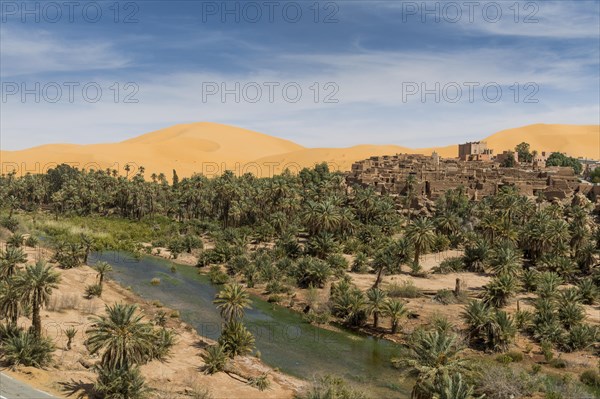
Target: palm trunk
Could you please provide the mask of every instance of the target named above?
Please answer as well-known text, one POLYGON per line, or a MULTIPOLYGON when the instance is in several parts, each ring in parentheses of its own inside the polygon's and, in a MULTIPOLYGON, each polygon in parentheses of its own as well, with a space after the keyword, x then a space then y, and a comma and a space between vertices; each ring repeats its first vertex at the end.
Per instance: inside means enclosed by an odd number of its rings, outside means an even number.
POLYGON ((375 311, 374 313, 373 311, 373 317, 374 321, 373 322, 373 326, 374 328, 378 328, 379 320, 379 312, 375 311))
POLYGON ((392 319, 392 326, 391 330, 392 334, 393 334, 397 333, 398 325, 398 320, 394 319, 392 319))
POLYGON ((36 338, 40 338, 41 334, 41 328, 40 305, 37 296, 34 296, 32 307, 32 324, 34 335, 36 338))
POLYGON ((415 248, 414 263, 417 264, 419 263, 420 252, 420 248, 418 247, 415 248))
POLYGON ((378 272, 376 280, 374 286, 374 288, 378 288, 379 284, 381 283, 384 267, 381 267, 378 272))

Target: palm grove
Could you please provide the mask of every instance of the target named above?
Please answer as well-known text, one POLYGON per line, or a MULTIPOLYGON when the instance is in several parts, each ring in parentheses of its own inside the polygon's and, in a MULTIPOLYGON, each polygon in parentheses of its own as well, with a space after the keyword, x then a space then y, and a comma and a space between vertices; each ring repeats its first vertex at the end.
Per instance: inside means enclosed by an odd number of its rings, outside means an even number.
MULTIPOLYGON (((279 302, 294 289, 313 290, 331 285, 328 303, 309 303, 304 309, 308 322, 327 323, 330 319, 374 333, 400 334, 408 353, 395 364, 415 379, 413 398, 470 398, 487 390, 480 385, 481 372, 465 358, 463 341, 475 351, 507 353, 518 335, 526 336, 548 353, 555 351, 597 350, 598 328, 586 322, 585 305, 596 305, 600 280, 598 257, 600 230, 589 202, 575 198, 571 204, 548 203, 541 197, 534 200, 519 195, 513 187, 502 187, 497 194, 474 203, 461 188, 449 191, 437 200, 433 215, 418 215, 411 207, 414 181, 408 180, 400 198, 377 194, 372 188, 348 187, 341 173, 331 173, 325 165, 303 170, 297 175, 286 173, 266 179, 248 174, 238 177, 229 171, 213 179, 200 175, 179 179, 174 170, 170 184, 163 174, 145 177, 143 167, 132 176, 119 176, 116 171, 81 171, 63 164, 42 175, 7 175, 0 177, 0 198, 6 214, 1 225, 13 231, 18 231, 17 212, 52 214, 54 219, 84 218, 126 219, 141 227, 132 232, 118 232, 119 239, 70 235, 48 223, 39 230, 54 237, 57 263, 64 268, 83 263, 92 249, 114 248, 138 251, 140 238, 149 239, 154 247, 167 247, 174 258, 181 252, 197 252, 199 268, 208 268, 213 283, 228 284, 216 300, 224 319, 224 338, 206 354, 211 371, 223 370, 227 357, 248 353, 254 341, 243 325, 243 310, 248 304, 242 283, 250 288, 262 285, 271 302, 279 302), (463 303, 462 321, 464 329, 439 320, 405 335, 402 330, 403 320, 411 315, 399 293, 384 286, 383 276, 393 274, 426 275, 419 262, 424 254, 452 249, 462 249, 464 255, 442 261, 434 273, 471 272, 492 276, 482 293, 468 296, 459 289, 438 291, 433 299, 443 303, 463 303), (375 274, 374 284, 368 291, 359 290, 347 272, 375 274), (531 306, 513 313, 506 310, 507 306, 525 293, 531 306), (212 249, 202 249, 205 239, 214 242, 212 249), (389 331, 380 325, 382 319, 389 320, 389 331)), ((2 255, 1 311, 9 326, 19 312, 10 298, 25 298, 40 309, 55 283, 50 277, 44 288, 34 288, 33 268, 49 268, 43 265, 30 266, 21 271, 17 265, 23 262, 9 245, 2 255)), ((129 360, 103 360, 101 382, 110 380, 117 371, 134 382, 138 380, 137 365, 157 356, 142 346, 132 348, 129 360)), ((134 317, 122 309, 111 309, 121 323, 134 317)), ((97 344, 91 350, 112 352, 108 343, 97 344)), ((32 308, 33 336, 37 338, 35 312, 32 308)), ((2 332, 3 337, 20 336, 2 332)))

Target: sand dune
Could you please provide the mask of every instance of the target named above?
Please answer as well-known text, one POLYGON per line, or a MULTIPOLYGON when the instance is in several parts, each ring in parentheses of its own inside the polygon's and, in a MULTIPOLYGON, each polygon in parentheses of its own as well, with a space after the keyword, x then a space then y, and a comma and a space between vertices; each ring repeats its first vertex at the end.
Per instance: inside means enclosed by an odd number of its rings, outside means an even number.
MULTIPOLYGON (((211 176, 217 175, 228 169, 238 173, 250 172, 262 176, 268 176, 282 171, 286 168, 296 171, 304 167, 310 167, 319 162, 328 162, 334 170, 349 170, 353 162, 377 155, 390 155, 398 153, 418 153, 430 155, 435 150, 443 157, 456 157, 457 145, 441 147, 413 149, 394 145, 362 145, 346 148, 306 148, 290 141, 235 127, 213 123, 197 123, 176 125, 117 143, 84 145, 62 144, 51 144, 18 151, 0 151, 0 159, 3 174, 14 168, 21 174, 42 172, 60 163, 67 163, 85 169, 113 168, 125 173, 123 169, 126 164, 133 164, 133 172, 140 166, 145 166, 146 175, 163 172, 170 178, 172 169, 176 169, 180 176, 189 176, 196 172, 211 176)), ((501 131, 484 139, 496 153, 513 148, 519 143, 524 141, 531 144, 531 148, 540 151, 561 151, 573 156, 600 159, 600 125, 551 125, 537 124, 501 131)))

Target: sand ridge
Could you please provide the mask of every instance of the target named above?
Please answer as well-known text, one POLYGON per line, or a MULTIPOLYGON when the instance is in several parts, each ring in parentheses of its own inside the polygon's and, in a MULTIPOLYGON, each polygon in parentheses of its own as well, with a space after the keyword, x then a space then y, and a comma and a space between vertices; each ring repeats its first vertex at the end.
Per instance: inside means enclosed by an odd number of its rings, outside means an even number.
MULTIPOLYGON (((17 151, 0 151, 1 173, 15 169, 20 176, 26 173, 42 173, 60 163, 67 163, 79 168, 92 169, 116 169, 125 175, 124 166, 131 164, 130 176, 142 166, 146 169, 146 177, 163 172, 169 179, 174 168, 181 178, 198 172, 211 177, 231 169, 235 174, 252 173, 261 177, 268 177, 285 169, 296 172, 305 167, 311 167, 320 162, 326 162, 335 170, 347 171, 351 169, 351 163, 377 155, 392 155, 398 153, 416 153, 430 155, 434 150, 443 157, 450 158, 456 157, 458 145, 415 149, 394 145, 361 145, 345 148, 306 148, 291 141, 236 127, 206 122, 176 125, 116 143, 82 145, 66 144, 50 144, 17 151)), ((482 139, 497 153, 510 149, 524 141, 530 143, 532 150, 564 152, 571 156, 600 159, 600 125, 559 125, 538 124, 504 130, 482 139)))

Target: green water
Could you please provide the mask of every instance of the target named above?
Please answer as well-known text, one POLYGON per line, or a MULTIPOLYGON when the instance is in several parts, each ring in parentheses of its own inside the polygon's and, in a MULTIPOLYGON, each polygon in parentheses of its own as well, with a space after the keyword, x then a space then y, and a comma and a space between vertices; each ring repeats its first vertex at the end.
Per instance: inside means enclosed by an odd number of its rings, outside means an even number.
MULTIPOLYGON (((399 372, 391 367, 390 359, 399 354, 399 347, 391 342, 357 334, 352 332, 324 330, 304 322, 299 314, 281 306, 273 305, 254 296, 251 309, 246 311, 245 322, 256 338, 256 345, 264 362, 288 374, 307 380, 326 374, 338 375, 357 385, 374 398, 409 398, 409 388, 400 381, 399 372)), ((117 252, 106 252, 91 255, 90 264, 100 260, 108 261, 114 268, 111 278, 148 300, 158 300, 166 306, 180 311, 182 320, 194 327, 200 335, 214 339, 219 337, 221 320, 218 312, 212 302, 219 286, 213 286, 206 276, 198 274, 196 268, 174 264, 168 261, 150 257, 135 258, 125 253, 117 252), (149 284, 152 278, 159 278, 162 282, 158 285, 149 284), (169 271, 173 265, 176 269, 175 273, 169 271)))

